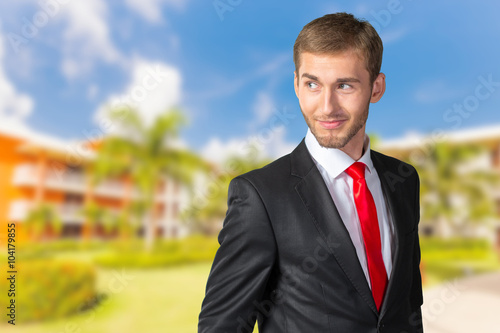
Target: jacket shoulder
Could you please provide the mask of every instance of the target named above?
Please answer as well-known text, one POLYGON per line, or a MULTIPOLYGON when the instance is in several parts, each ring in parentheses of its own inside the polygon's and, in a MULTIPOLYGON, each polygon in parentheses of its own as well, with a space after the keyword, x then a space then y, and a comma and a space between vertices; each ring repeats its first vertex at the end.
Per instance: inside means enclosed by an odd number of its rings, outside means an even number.
POLYGON ((411 178, 416 177, 418 180, 418 174, 415 168, 410 164, 393 157, 384 154, 373 150, 371 150, 371 154, 372 160, 375 164, 382 165, 386 171, 390 173, 400 175, 405 177, 403 178, 411 178))
POLYGON ((393 168, 405 168, 410 169, 416 172, 416 169, 410 164, 391 156, 383 154, 383 153, 377 151, 371 150, 371 157, 376 159, 380 162, 381 162, 386 166, 392 169, 393 168))
POLYGON ((235 178, 243 178, 247 180, 253 184, 266 183, 270 184, 275 183, 281 181, 285 177, 289 177, 291 170, 291 160, 290 155, 292 154, 287 154, 268 164, 258 169, 253 170, 238 176, 235 178))

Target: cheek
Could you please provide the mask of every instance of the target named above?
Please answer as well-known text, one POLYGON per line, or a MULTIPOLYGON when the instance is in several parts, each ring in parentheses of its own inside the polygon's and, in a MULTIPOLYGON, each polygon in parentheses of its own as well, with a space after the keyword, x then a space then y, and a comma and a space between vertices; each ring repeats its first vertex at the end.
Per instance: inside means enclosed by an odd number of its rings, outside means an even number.
POLYGON ((317 105, 317 103, 316 98, 315 98, 309 94, 299 94, 299 102, 302 110, 305 114, 310 115, 314 113, 316 109, 317 105))
POLYGON ((349 111, 350 114, 355 116, 363 114, 365 112, 368 102, 366 98, 366 96, 353 94, 353 95, 344 96, 347 97, 340 100, 339 99, 339 104, 341 104, 345 110, 349 111))

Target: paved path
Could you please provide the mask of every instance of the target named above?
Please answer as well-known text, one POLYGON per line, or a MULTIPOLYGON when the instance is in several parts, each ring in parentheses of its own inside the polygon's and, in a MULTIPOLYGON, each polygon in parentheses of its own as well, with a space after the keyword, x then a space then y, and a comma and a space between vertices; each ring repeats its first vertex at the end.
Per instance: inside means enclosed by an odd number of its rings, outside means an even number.
POLYGON ((424 333, 500 333, 500 272, 496 272, 466 278, 448 282, 444 284, 424 291, 424 304, 423 309, 424 333))

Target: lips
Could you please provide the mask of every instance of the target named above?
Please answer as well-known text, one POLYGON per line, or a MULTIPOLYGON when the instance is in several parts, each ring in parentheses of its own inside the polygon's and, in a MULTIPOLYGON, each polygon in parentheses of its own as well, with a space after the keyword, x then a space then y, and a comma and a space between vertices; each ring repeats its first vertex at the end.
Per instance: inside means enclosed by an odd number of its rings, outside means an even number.
POLYGON ((339 127, 343 125, 347 120, 342 120, 326 121, 322 121, 318 120, 319 125, 325 129, 334 129, 339 127))

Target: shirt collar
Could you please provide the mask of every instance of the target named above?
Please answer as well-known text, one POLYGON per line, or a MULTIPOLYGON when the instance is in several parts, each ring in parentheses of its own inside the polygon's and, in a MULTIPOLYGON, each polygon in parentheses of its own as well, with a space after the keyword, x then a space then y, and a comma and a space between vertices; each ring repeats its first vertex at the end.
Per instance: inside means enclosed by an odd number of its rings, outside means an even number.
MULTIPOLYGON (((340 149, 322 147, 309 129, 308 130, 305 139, 305 144, 315 163, 320 164, 328 173, 332 178, 336 178, 341 174, 356 161, 340 149)), ((365 133, 363 149, 364 147, 364 153, 358 161, 364 163, 367 167, 369 173, 372 173, 374 167, 371 159, 370 148, 370 140, 367 134, 365 133)))

